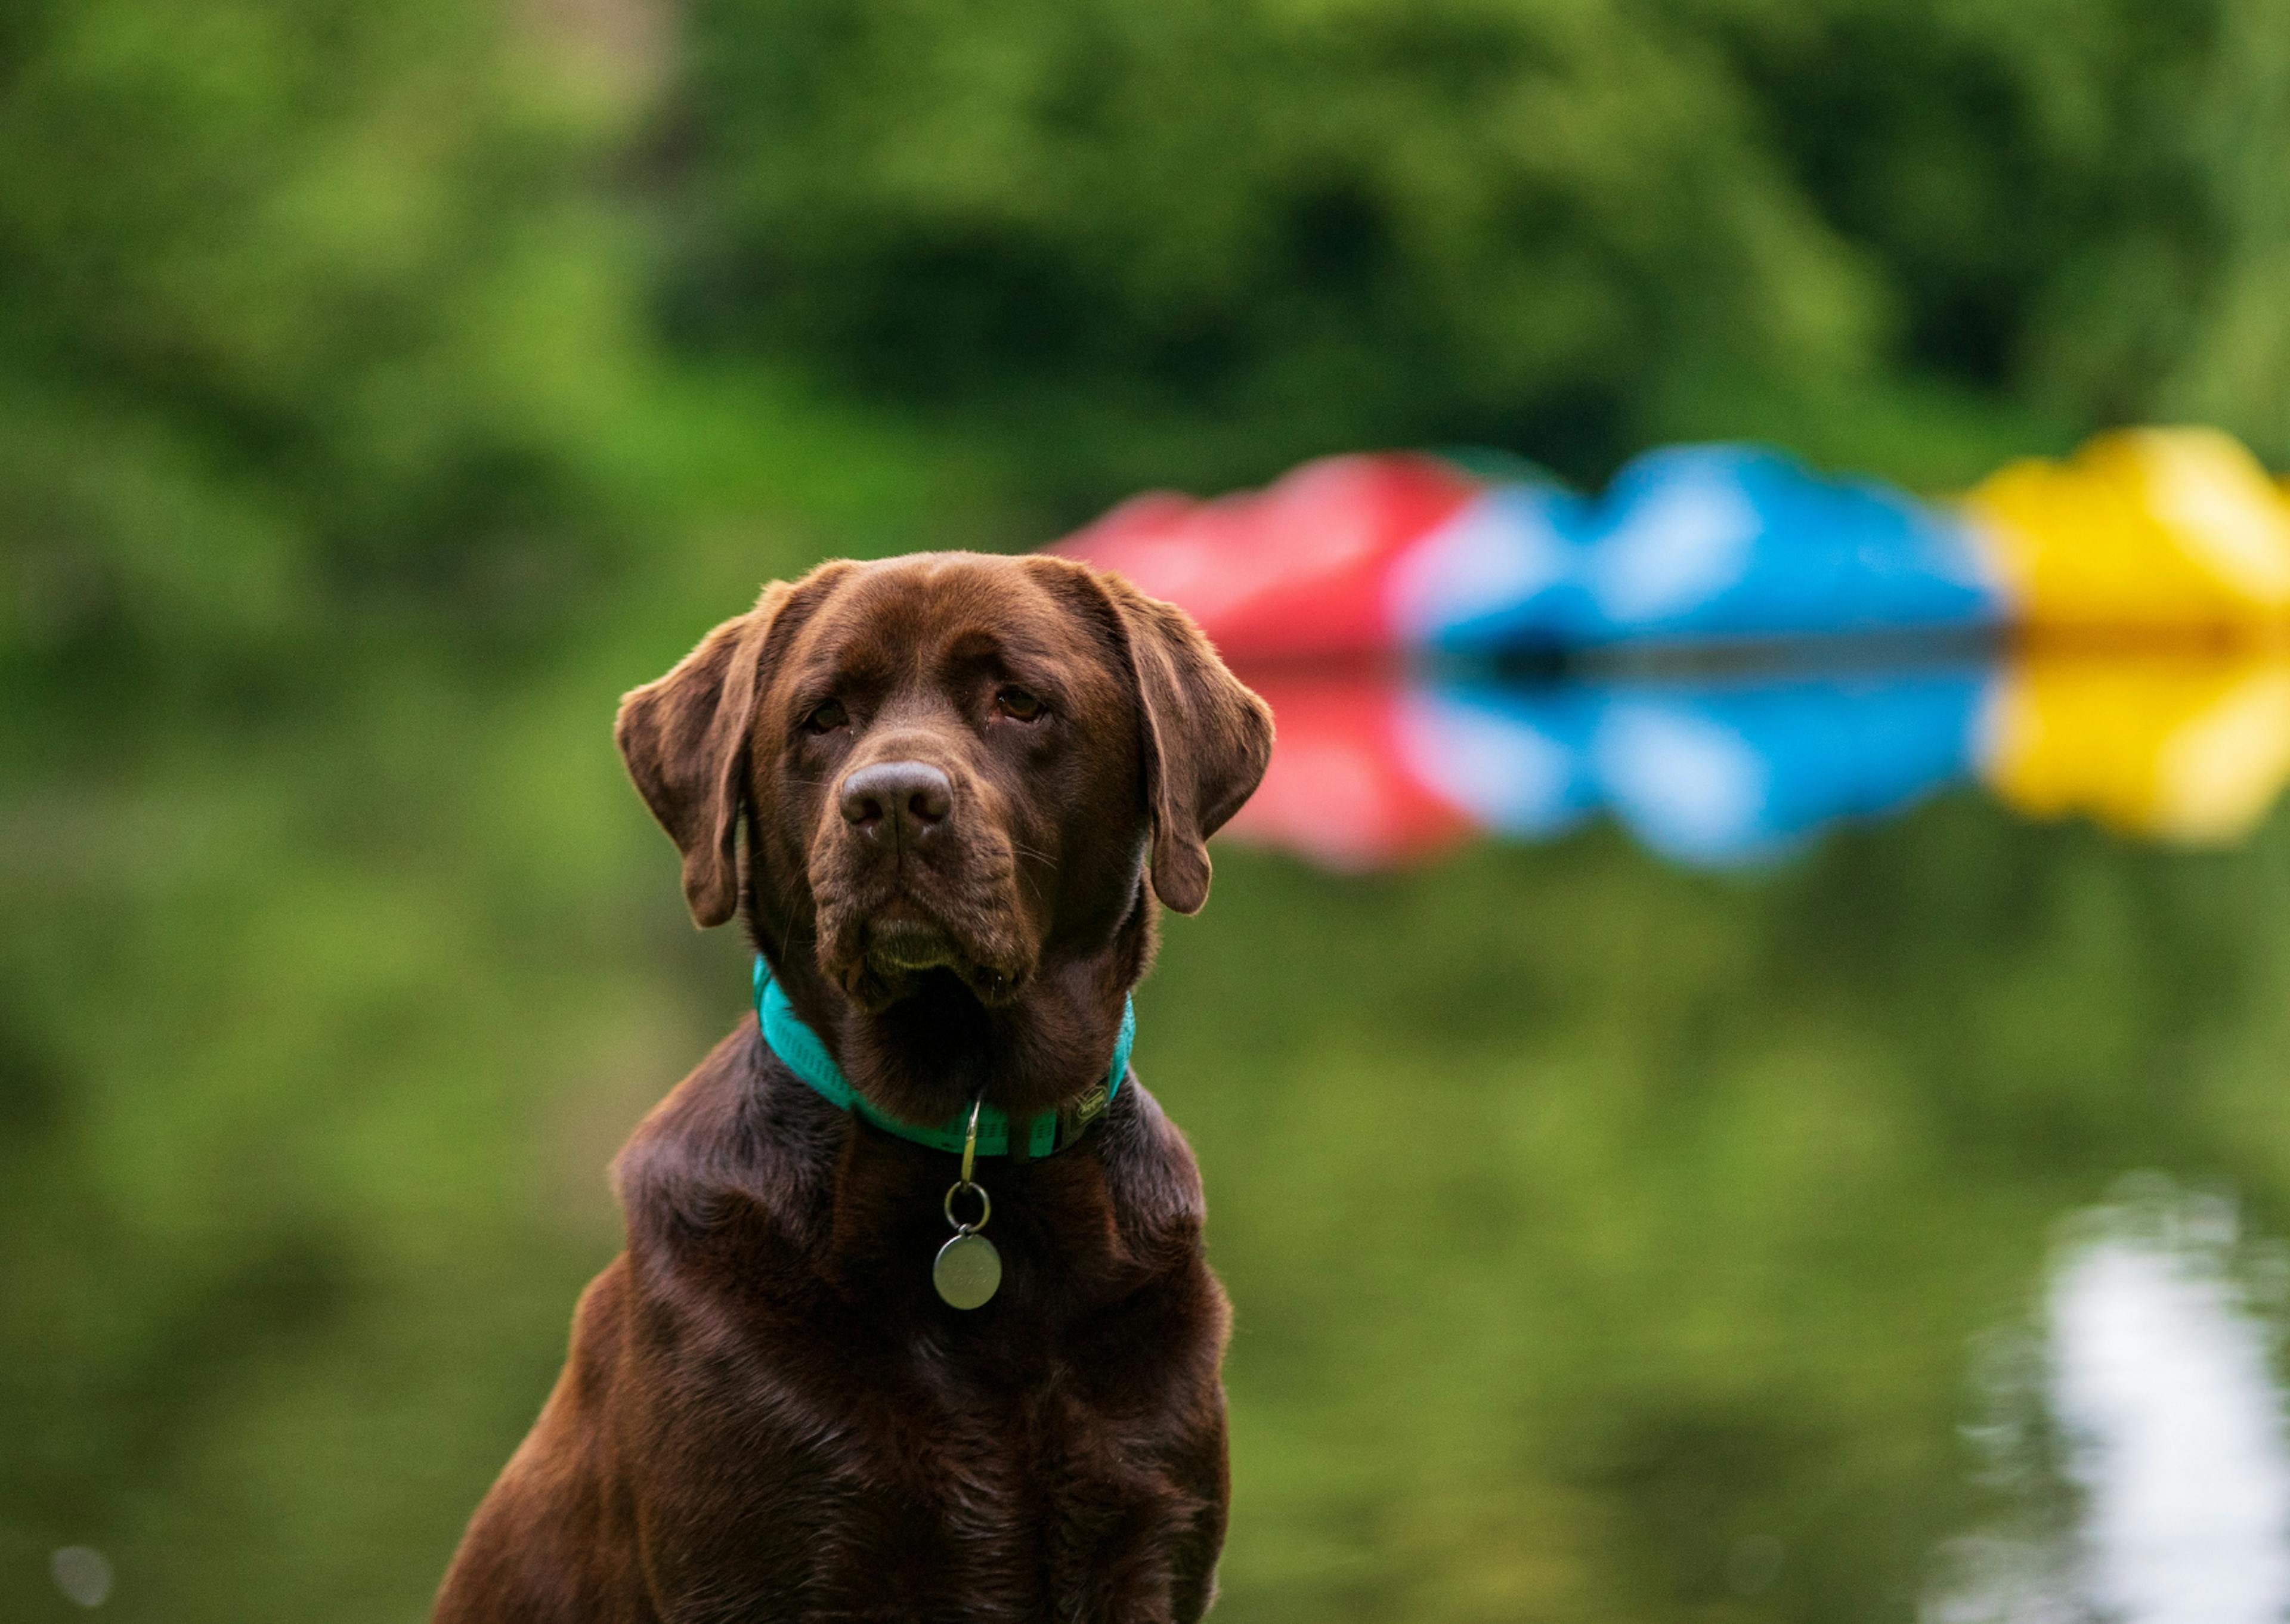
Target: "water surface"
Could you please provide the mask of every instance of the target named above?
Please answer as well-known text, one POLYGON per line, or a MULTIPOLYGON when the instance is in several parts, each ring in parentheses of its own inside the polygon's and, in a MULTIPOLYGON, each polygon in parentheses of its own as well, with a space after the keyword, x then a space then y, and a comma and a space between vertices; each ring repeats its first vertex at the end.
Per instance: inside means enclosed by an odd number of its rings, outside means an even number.
MULTIPOLYGON (((1209 1181, 1212 1254, 1232 1292, 1233 1513, 1223 1620, 2261 1620, 2290 1604, 2290 1481, 2278 1347, 2290 1210, 2290 825, 2270 809, 2271 668, 2181 674, 2138 705, 2104 673, 2041 675, 1977 662, 1706 683, 1638 676, 1587 686, 1349 682, 1278 689, 1286 775, 1218 857, 1209 909, 1174 922, 1139 1006, 1138 1072, 1192 1138, 1209 1181)), ((464 1520, 554 1379, 574 1295, 618 1244, 604 1164, 637 1118, 741 1012, 741 944, 690 932, 668 849, 619 780, 595 704, 548 711, 414 691, 351 733, 287 734, 10 791, 0 1148, 0 1592, 8 1617, 121 1619, 414 1620, 464 1520)))

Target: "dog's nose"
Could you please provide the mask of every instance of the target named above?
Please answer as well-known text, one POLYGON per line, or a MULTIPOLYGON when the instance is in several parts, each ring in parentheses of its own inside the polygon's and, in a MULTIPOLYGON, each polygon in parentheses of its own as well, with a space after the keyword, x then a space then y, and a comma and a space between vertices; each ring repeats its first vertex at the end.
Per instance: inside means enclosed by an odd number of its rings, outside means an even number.
POLYGON ((846 822, 861 834, 876 840, 893 839, 902 844, 912 844, 932 835, 946 820, 951 811, 952 785, 945 772, 921 761, 881 762, 856 770, 843 781, 840 798, 841 812, 846 822))

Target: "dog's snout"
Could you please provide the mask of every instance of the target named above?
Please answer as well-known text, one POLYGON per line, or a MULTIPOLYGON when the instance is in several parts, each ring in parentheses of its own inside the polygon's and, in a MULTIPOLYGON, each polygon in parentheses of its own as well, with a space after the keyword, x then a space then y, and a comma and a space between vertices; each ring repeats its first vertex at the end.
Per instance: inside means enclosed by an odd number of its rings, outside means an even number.
POLYGON ((853 771, 843 782, 839 804, 845 820, 861 834, 875 839, 893 838, 903 844, 912 844, 930 836, 945 823, 952 809, 952 783, 945 772, 927 764, 911 760, 878 763, 853 771))

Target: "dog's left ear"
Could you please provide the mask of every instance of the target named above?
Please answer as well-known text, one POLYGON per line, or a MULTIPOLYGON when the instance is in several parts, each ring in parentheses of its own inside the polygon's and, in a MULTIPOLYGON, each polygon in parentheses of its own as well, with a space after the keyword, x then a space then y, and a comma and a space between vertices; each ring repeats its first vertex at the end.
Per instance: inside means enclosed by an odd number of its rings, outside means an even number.
POLYGON ((1154 890, 1164 904, 1187 916, 1197 912, 1206 900, 1213 868, 1205 843, 1237 812, 1261 782, 1275 738, 1270 708, 1231 674, 1192 619, 1173 604, 1147 596, 1118 575, 1059 560, 1088 580, 1109 612, 1133 679, 1141 716, 1144 789, 1152 824, 1149 865, 1154 890))
POLYGON ((751 611, 717 626, 667 675, 624 695, 613 730, 629 773, 654 816, 674 839, 683 857, 683 886, 693 917, 704 929, 729 920, 738 900, 737 844, 765 649, 797 594, 837 569, 830 564, 795 584, 770 582, 751 611))

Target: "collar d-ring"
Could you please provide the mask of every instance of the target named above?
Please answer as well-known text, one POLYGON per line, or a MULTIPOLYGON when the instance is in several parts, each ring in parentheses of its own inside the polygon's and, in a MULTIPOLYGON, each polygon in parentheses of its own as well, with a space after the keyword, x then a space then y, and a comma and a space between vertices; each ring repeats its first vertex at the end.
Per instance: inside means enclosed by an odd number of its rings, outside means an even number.
POLYGON ((961 1161, 960 1181, 966 1185, 972 1182, 982 1100, 982 1092, 973 1101, 967 1121, 961 1161))

